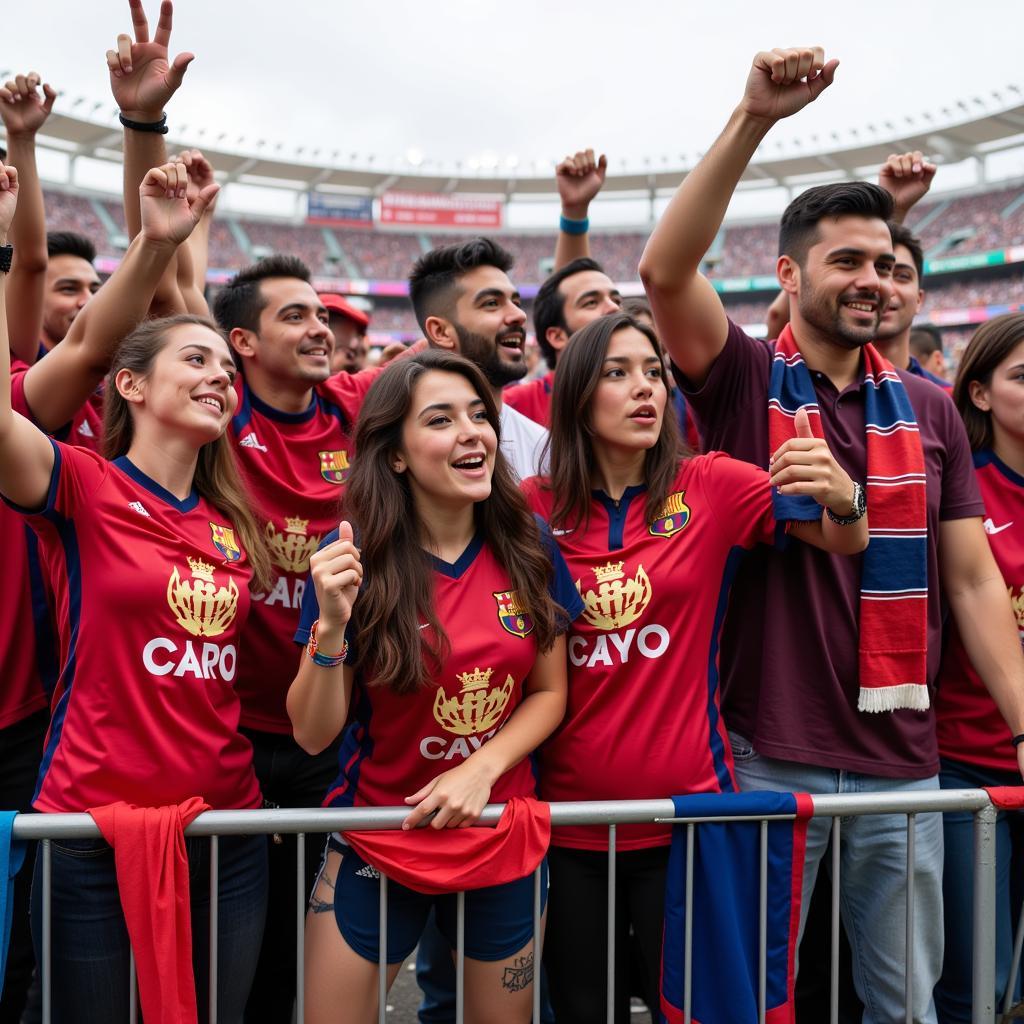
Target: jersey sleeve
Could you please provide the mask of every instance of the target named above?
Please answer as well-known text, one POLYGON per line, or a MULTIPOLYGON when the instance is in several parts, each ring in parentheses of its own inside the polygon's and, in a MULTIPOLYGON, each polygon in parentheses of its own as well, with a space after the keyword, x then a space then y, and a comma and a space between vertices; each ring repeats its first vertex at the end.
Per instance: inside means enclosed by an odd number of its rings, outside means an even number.
POLYGON ((547 524, 540 516, 536 516, 545 548, 551 560, 553 572, 549 587, 549 591, 553 601, 565 611, 567 617, 564 624, 565 628, 582 614, 584 605, 564 558, 547 524))
POLYGON ((941 403, 937 403, 940 409, 942 437, 945 451, 939 514, 940 521, 984 516, 984 506, 973 465, 973 457, 964 425, 955 406, 943 394, 941 403))
POLYGON ((352 374, 344 372, 333 374, 322 384, 317 387, 317 391, 340 407, 353 425, 358 417, 365 396, 374 382, 386 370, 386 366, 371 367, 352 374))
POLYGON ((730 546, 750 548, 759 543, 783 546, 785 539, 785 524, 775 520, 768 472, 718 451, 702 458, 701 486, 718 524, 730 546))
POLYGON ((93 495, 109 474, 109 463, 97 454, 78 447, 67 445, 49 438, 55 454, 49 489, 43 507, 34 509, 27 509, 10 502, 6 502, 14 511, 27 516, 39 515, 49 518, 73 519, 83 508, 87 508, 93 495))

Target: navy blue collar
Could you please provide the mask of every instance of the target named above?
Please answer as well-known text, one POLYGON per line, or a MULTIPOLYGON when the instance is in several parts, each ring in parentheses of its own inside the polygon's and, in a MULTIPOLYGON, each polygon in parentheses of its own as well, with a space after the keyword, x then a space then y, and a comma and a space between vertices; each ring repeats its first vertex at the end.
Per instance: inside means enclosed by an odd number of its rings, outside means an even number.
POLYGON ((644 492, 648 489, 646 484, 641 484, 626 487, 620 499, 613 499, 602 490, 598 489, 593 489, 591 493, 593 497, 607 508, 614 508, 619 509, 624 505, 628 505, 635 496, 644 492))
POLYGON ((197 505, 199 501, 199 495, 194 486, 186 499, 180 500, 155 481, 150 478, 131 462, 127 456, 123 455, 113 460, 113 464, 133 480, 167 505, 181 513, 191 512, 197 505))
POLYGON ((1024 477, 1000 460, 992 449, 982 449, 974 453, 973 459, 975 468, 979 469, 986 465, 992 465, 1011 482, 1020 487, 1024 487, 1024 477))
POLYGON ((434 570, 452 579, 459 579, 472 564, 482 548, 484 539, 482 534, 479 530, 474 536, 467 547, 454 563, 449 563, 432 554, 430 556, 434 570))
POLYGON ((309 405, 302 411, 295 413, 291 413, 280 410, 263 401, 252 391, 251 386, 247 385, 246 388, 252 408, 267 418, 286 423, 301 423, 310 420, 315 414, 318 404, 318 397, 314 390, 309 405))

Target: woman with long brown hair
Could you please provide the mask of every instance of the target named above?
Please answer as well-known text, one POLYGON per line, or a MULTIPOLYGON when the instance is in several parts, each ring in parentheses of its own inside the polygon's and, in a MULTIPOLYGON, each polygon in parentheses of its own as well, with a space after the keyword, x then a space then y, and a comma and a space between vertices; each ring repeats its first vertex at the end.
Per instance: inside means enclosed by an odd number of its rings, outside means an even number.
MULTIPOLYGON (((1009 603, 1024 638, 1024 313, 999 315, 978 328, 962 355, 952 397, 965 424, 987 519, 984 523, 990 546, 1009 593, 1009 603)), ((1017 749, 1024 739, 1012 736, 967 652, 959 630, 951 621, 937 684, 936 719, 942 789, 1021 785, 1017 749)), ((943 817, 944 850, 943 885, 945 940, 943 971, 934 993, 940 1024, 971 1020, 972 971, 973 816, 967 812, 947 812, 943 817)), ((1020 868, 1024 854, 1024 822, 1019 814, 1000 811, 997 818, 996 967, 996 1004, 1002 1000, 1012 955, 1013 923, 1021 908, 1020 868)), ((1020 978, 1011 983, 1015 996, 1019 995, 1020 978)))
MULTIPOLYGON (((60 638, 60 670, 33 807, 40 812, 80 812, 122 802, 156 808, 200 797, 216 808, 252 808, 261 805, 248 741, 238 733, 239 704, 232 688, 240 630, 248 612, 250 579, 266 576, 268 563, 257 524, 249 511, 224 433, 235 406, 234 363, 225 339, 209 321, 185 315, 146 323, 126 336, 113 357, 105 388, 108 461, 93 453, 53 440, 11 407, 3 273, 0 274, 0 495, 25 518, 39 538, 52 589, 60 638)), ((118 893, 113 850, 102 840, 55 840, 52 844, 52 920, 53 1020, 95 1022, 128 1019, 130 945, 118 893)), ((218 188, 213 184, 189 201, 185 164, 171 163, 149 171, 141 185, 142 227, 119 270, 81 315, 101 324, 124 324, 120 304, 146 306, 178 245, 188 237, 218 188)), ((219 1019, 240 1022, 258 954, 265 902, 266 846, 259 837, 223 839, 220 846, 219 931, 222 956, 230 952, 233 970, 222 973, 218 993, 219 1019)), ((198 885, 192 891, 197 987, 205 988, 208 897, 198 885)), ((0 269, 17 194, 17 173, 0 165, 0 269)), ((42 940, 39 861, 33 889, 33 929, 38 957, 42 940)), ((209 844, 188 844, 192 870, 201 875, 209 844)))
MULTIPOLYGON (((569 701, 565 721, 539 752, 541 796, 551 800, 635 799, 735 790, 729 744, 717 705, 718 642, 732 576, 743 549, 774 541, 780 531, 773 512, 772 483, 788 498, 810 497, 809 521, 781 524, 790 535, 835 553, 855 553, 867 546, 867 524, 852 481, 833 459, 824 441, 812 436, 804 409, 795 413, 796 436, 777 450, 770 473, 718 453, 693 456, 681 445, 675 416, 665 414, 668 397, 660 346, 651 327, 621 312, 581 328, 562 352, 553 393, 549 477, 524 483, 530 506, 549 523, 584 601, 584 611, 568 633, 569 701)), ((604 1018, 607 869, 607 829, 575 827, 554 830, 549 858, 552 882, 544 955, 556 1020, 563 1024, 604 1018)), ((617 829, 616 951, 624 951, 632 928, 643 969, 644 997, 656 1014, 669 826, 624 824, 617 829)), ((628 991, 621 955, 616 965, 617 1020, 629 1020, 628 991)))
MULTIPOLYGON (((498 447, 499 419, 489 387, 478 367, 459 356, 435 349, 388 367, 368 392, 356 428, 356 459, 344 501, 345 522, 312 559, 298 640, 310 640, 287 700, 297 741, 310 752, 325 748, 349 720, 341 750, 339 777, 324 801, 327 806, 411 805, 405 830, 426 822, 435 830, 469 826, 488 803, 533 795, 535 782, 528 757, 562 719, 566 697, 565 625, 581 608, 557 549, 543 538, 498 447)), ((306 1024, 370 1021, 377 1015, 378 887, 377 872, 355 850, 332 837, 306 919, 306 1024)), ((466 1018, 471 1021, 508 1022, 529 1020, 532 984, 532 877, 466 893, 466 1018)), ((388 933, 389 982, 415 946, 432 906, 442 935, 455 944, 455 896, 426 896, 390 881, 388 933)), ((429 832, 415 840, 442 841, 429 832)))

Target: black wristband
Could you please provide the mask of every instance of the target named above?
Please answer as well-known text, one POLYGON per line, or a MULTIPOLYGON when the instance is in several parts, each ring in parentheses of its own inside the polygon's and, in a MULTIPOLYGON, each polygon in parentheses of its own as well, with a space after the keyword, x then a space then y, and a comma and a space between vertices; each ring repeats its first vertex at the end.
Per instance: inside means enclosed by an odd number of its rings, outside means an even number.
POLYGON ((126 118, 119 112, 119 120, 123 126, 135 131, 162 134, 167 134, 168 131, 166 113, 164 113, 159 121, 146 123, 133 121, 126 118))
POLYGON ((0 273, 7 273, 11 270, 13 255, 13 246, 8 244, 0 246, 0 273))
POLYGON ((1012 742, 1015 747, 1019 746, 1022 743, 1024 743, 1024 734, 1019 734, 1013 737, 1012 742))

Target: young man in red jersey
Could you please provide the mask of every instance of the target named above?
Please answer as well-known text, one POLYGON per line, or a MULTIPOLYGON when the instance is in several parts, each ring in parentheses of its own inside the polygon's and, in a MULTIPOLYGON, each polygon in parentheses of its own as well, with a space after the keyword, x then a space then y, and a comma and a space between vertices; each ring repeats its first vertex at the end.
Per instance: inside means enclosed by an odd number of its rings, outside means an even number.
MULTIPOLYGON (((771 435, 784 428, 793 406, 810 407, 837 460, 854 479, 867 479, 873 538, 861 560, 822 559, 798 545, 748 561, 738 574, 722 647, 723 715, 734 735, 737 777, 744 787, 807 791, 929 791, 936 788, 938 760, 929 688, 938 666, 942 617, 940 583, 978 669, 1015 735, 1024 728, 1024 663, 1002 581, 986 543, 966 436, 948 400, 934 386, 885 362, 870 344, 893 294, 892 196, 876 185, 852 183, 812 188, 794 200, 783 217, 777 274, 790 299, 791 323, 773 350, 730 324, 716 293, 698 267, 719 228, 734 189, 761 141, 777 121, 802 109, 831 84, 838 63, 811 47, 762 52, 755 57, 742 99, 716 143, 680 187, 647 245, 640 269, 658 326, 708 447, 766 466, 771 435), (901 640, 882 651, 872 642, 897 622, 906 624, 901 640)), ((871 1023, 903 1017, 905 988, 902 912, 907 844, 904 817, 868 816, 843 829, 842 905, 858 971, 857 986, 871 1023)), ((916 1021, 936 1021, 931 995, 941 967, 941 823, 935 814, 916 817, 916 880, 913 1014, 916 1021)), ((827 822, 809 828, 805 896, 812 889, 828 839, 827 822)))

